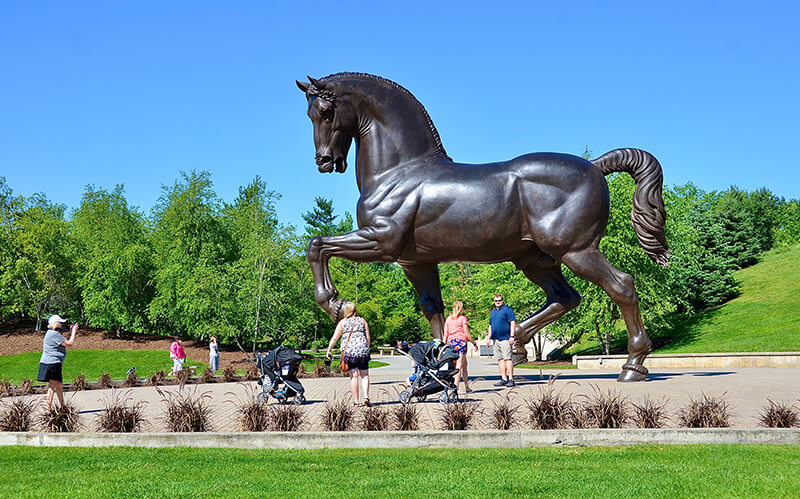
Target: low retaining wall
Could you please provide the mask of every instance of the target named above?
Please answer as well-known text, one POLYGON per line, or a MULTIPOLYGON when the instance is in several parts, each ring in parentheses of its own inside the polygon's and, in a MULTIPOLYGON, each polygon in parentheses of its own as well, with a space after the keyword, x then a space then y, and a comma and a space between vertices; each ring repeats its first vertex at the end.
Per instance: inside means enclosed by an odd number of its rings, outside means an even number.
MULTIPOLYGON (((765 352, 761 353, 705 353, 683 354, 653 354, 648 356, 644 365, 649 369, 696 368, 793 368, 800 367, 800 352, 765 352)), ((579 369, 620 369, 626 360, 628 355, 597 355, 579 356, 575 355, 572 360, 573 364, 579 369)))
POLYGON ((425 431, 353 432, 178 433, 105 434, 101 433, 28 433, 0 432, 0 446, 16 445, 59 447, 204 447, 258 449, 263 448, 280 449, 367 448, 520 448, 546 446, 620 446, 650 444, 769 444, 800 445, 800 429, 700 429, 675 428, 671 429, 620 429, 552 430, 429 432, 425 431))

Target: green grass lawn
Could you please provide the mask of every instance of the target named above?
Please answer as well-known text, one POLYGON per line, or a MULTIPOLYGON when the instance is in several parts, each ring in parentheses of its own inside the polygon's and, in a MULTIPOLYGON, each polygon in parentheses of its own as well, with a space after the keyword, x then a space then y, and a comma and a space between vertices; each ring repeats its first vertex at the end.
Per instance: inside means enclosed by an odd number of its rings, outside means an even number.
POLYGON ((1 497, 303 497, 340 495, 350 497, 533 497, 546 496, 575 497, 795 497, 800 489, 800 446, 675 445, 620 447, 495 449, 240 450, 236 449, 58 448, 0 447, 0 469, 4 469, 0 487, 1 497))
MULTIPOLYGON (((73 379, 81 373, 85 374, 89 382, 97 381, 102 374, 107 372, 116 380, 124 379, 128 370, 135 365, 139 378, 145 378, 158 371, 163 370, 168 373, 173 366, 168 352, 160 350, 85 350, 77 349, 67 351, 67 356, 63 368, 64 383, 71 383, 73 379)), ((41 352, 31 352, 21 354, 5 356, 0 356, 0 379, 7 379, 16 385, 23 379, 29 379, 35 381, 41 356, 41 352)), ((207 363, 188 358, 185 366, 202 366, 197 371, 198 375, 207 368, 207 363)))
POLYGON ((518 364, 514 366, 515 369, 519 368, 526 369, 577 369, 577 366, 570 363, 556 364, 538 364, 535 362, 528 362, 530 363, 518 364))
MULTIPOLYGON (((69 383, 82 372, 90 383, 96 381, 106 371, 116 380, 124 379, 129 368, 136 365, 138 377, 145 378, 160 370, 169 371, 173 368, 168 352, 157 350, 69 350, 63 369, 64 382, 69 383)), ((23 379, 36 380, 41 353, 37 352, 25 353, 0 357, 0 379, 5 379, 17 385, 23 379)), ((207 363, 188 358, 186 366, 200 366, 197 370, 198 376, 208 368, 207 363)), ((313 359, 307 359, 302 361, 308 372, 312 372, 317 361, 313 359)), ((386 362, 370 361, 369 368, 376 368, 388 365, 386 362)), ((237 373, 244 374, 246 370, 238 370, 237 373)))
POLYGON ((774 251, 766 254, 761 262, 751 267, 737 272, 736 277, 742 284, 740 296, 718 307, 698 313, 682 321, 670 332, 673 342, 660 349, 656 353, 713 352, 767 352, 800 351, 800 252, 800 246, 787 251, 774 251))
MULTIPOLYGON (((799 246, 788 250, 775 250, 764 255, 760 263, 736 273, 736 277, 742 284, 740 296, 718 307, 679 318, 671 329, 659 337, 672 341, 653 353, 772 352, 800 351, 800 250, 799 246)), ((584 336, 581 341, 569 350, 568 355, 600 354, 601 350, 598 342, 591 336, 584 336)), ((624 349, 627 338, 624 323, 619 320, 615 333, 614 347, 624 349)))

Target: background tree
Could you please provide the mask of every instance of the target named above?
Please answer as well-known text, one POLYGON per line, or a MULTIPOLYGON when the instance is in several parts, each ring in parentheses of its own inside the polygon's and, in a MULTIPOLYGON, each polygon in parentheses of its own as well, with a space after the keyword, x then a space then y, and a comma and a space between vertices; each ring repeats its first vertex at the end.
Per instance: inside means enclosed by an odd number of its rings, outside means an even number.
POLYGON ((80 206, 73 215, 71 225, 77 271, 77 279, 87 321, 96 327, 117 330, 118 335, 121 329, 142 331, 148 329, 147 308, 154 293, 150 281, 153 266, 147 228, 142 214, 128 206, 122 186, 117 186, 112 192, 87 186, 80 206))
POLYGON ((224 330, 225 324, 220 314, 220 301, 226 298, 218 292, 225 287, 225 268, 234 256, 236 249, 227 227, 220 216, 220 203, 212 188, 209 172, 181 172, 181 179, 171 187, 165 187, 154 211, 153 219, 154 227, 152 241, 154 260, 154 297, 149 306, 149 318, 160 332, 178 332, 199 337, 207 331, 224 330))

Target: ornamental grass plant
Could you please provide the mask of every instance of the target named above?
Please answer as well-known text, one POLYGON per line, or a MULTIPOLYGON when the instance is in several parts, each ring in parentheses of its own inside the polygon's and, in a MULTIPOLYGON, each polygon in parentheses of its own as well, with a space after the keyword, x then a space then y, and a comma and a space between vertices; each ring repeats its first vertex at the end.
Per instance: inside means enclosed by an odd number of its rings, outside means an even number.
POLYGON ((298 431, 302 430, 307 424, 306 415, 301 407, 293 404, 274 404, 269 406, 269 424, 268 429, 271 431, 279 431, 283 432, 298 431))
POLYGON ((669 400, 665 399, 660 402, 655 401, 646 396, 641 403, 631 403, 631 410, 630 421, 634 427, 641 428, 661 428, 665 427, 669 419, 666 408, 669 400))
POLYGON ((800 426, 800 412, 795 404, 791 405, 787 403, 776 403, 769 399, 759 415, 759 425, 770 428, 788 428, 800 426))
POLYGON ((81 373, 73 379, 73 381, 70 388, 74 391, 81 391, 86 390, 88 386, 85 374, 81 373))
MULTIPOLYGON (((245 395, 243 396, 235 395, 236 401, 229 400, 228 402, 234 404, 236 408, 236 419, 241 431, 248 432, 259 432, 268 431, 270 427, 270 409, 267 404, 267 401, 263 401, 259 396, 259 391, 253 386, 246 386, 245 395)), ((233 392, 228 392, 229 395, 234 395, 233 392)))
POLYGON ((104 400, 104 409, 96 420, 95 425, 98 432, 117 433, 132 433, 141 432, 147 420, 143 417, 145 401, 134 401, 130 390, 122 394, 112 389, 112 394, 104 400))
POLYGON ((521 406, 512 402, 511 397, 512 394, 516 395, 515 391, 509 391, 500 396, 500 401, 492 400, 493 407, 488 410, 487 426, 493 429, 502 430, 510 430, 519 424, 519 418, 518 413, 521 406))
POLYGON ((690 398, 689 403, 685 406, 680 408, 678 412, 678 421, 680 426, 692 428, 726 428, 730 426, 730 421, 733 414, 731 408, 724 398, 726 393, 718 397, 710 396, 702 392, 699 398, 690 398))
POLYGON ((584 406, 588 417, 591 422, 592 426, 599 428, 620 428, 624 426, 628 420, 627 398, 618 391, 610 389, 604 391, 595 385, 591 385, 593 393, 588 395, 583 395, 586 399, 584 406))
POLYGON ((193 391, 181 387, 177 392, 169 391, 165 392, 156 386, 157 391, 166 405, 164 419, 168 432, 202 432, 211 431, 211 418, 212 410, 209 403, 211 397, 207 392, 199 393, 196 386, 193 391))
POLYGON ((346 431, 350 429, 354 426, 355 418, 355 408, 351 403, 346 395, 340 396, 335 396, 326 402, 322 412, 322 427, 327 431, 346 431))
POLYGON ((382 405, 373 405, 362 409, 361 416, 360 426, 363 431, 387 431, 390 427, 390 415, 388 409, 382 405))
POLYGON ((81 427, 79 411, 74 403, 69 399, 65 399, 63 405, 54 402, 50 410, 45 410, 37 419, 38 426, 41 431, 55 433, 68 433, 77 431, 81 427))
POLYGON ((17 398, 11 402, 0 406, 0 431, 13 432, 26 432, 31 430, 33 421, 33 413, 38 405, 36 401, 28 399, 17 398))
POLYGON ((391 419, 393 420, 395 429, 401 431, 413 431, 419 429, 420 412, 417 406, 413 404, 399 404, 392 407, 391 411, 391 419))
POLYGON ((479 408, 479 404, 474 402, 455 402, 442 405, 439 411, 439 417, 440 423, 443 429, 457 431, 470 429, 476 421, 476 415, 479 408))

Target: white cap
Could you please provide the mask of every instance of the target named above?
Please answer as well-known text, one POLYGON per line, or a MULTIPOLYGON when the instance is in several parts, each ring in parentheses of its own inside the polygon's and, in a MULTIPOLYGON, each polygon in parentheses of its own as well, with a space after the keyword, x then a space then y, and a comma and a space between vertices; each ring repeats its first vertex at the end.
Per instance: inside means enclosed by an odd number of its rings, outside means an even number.
POLYGON ((57 323, 66 323, 67 321, 58 315, 51 315, 48 320, 48 326, 52 326, 57 323))

